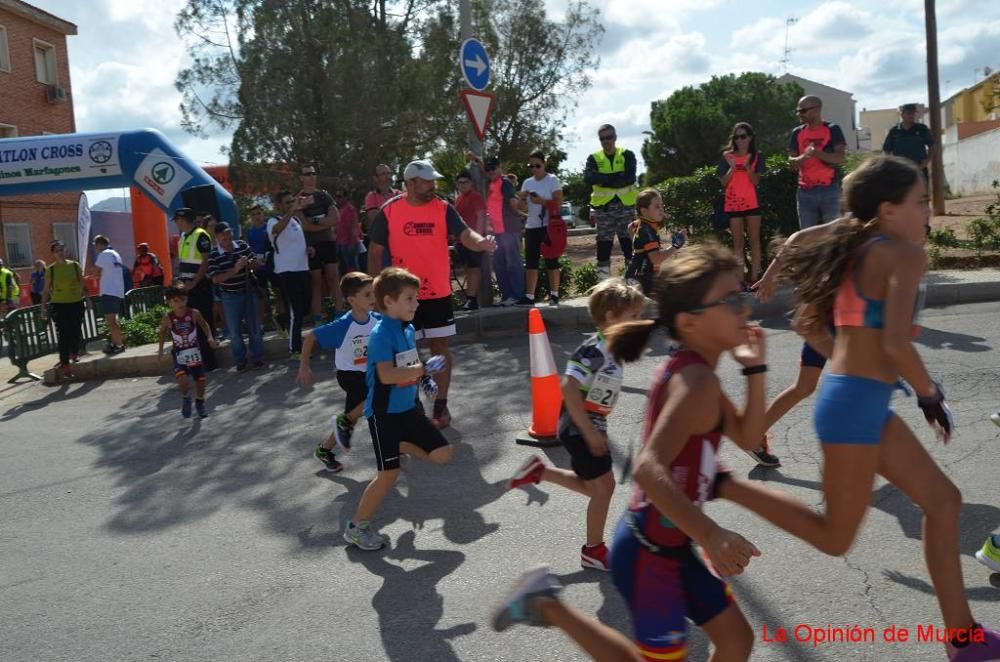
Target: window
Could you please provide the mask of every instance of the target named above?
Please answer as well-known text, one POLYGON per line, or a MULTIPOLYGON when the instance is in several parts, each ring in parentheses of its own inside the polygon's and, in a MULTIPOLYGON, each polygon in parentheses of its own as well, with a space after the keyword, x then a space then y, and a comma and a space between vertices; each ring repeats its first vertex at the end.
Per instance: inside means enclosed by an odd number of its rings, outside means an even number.
POLYGON ((25 223, 4 223, 3 228, 8 262, 7 266, 11 268, 19 268, 32 267, 32 256, 29 225, 25 223))
POLYGON ((54 223, 52 227, 53 231, 53 239, 61 241, 66 247, 66 259, 78 260, 76 224, 72 223, 54 223))
POLYGON ((58 81, 55 52, 55 46, 36 39, 33 40, 34 48, 34 55, 37 81, 49 85, 57 85, 58 81))
POLYGON ((9 52, 8 39, 7 30, 5 26, 0 25, 0 71, 10 73, 11 71, 11 66, 9 52))
POLYGON ((18 134, 16 126, 5 124, 0 124, 0 138, 9 138, 16 137, 18 134))

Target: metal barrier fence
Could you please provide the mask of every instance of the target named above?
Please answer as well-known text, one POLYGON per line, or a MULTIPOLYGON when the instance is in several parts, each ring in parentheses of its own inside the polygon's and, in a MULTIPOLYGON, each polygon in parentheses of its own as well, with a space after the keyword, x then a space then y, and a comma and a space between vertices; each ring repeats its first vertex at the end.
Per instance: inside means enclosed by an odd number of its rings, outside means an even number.
MULTIPOLYGON (((40 376, 30 372, 27 365, 30 361, 58 351, 55 327, 50 315, 44 320, 41 315, 41 305, 16 309, 5 317, 2 331, 7 341, 8 355, 11 362, 20 371, 7 383, 14 383, 23 378, 41 380, 40 376)), ((87 343, 103 339, 107 332, 99 296, 90 297, 84 312, 82 342, 79 351, 80 356, 87 353, 87 343)), ((129 318, 163 303, 163 288, 158 286, 130 290, 125 297, 125 317, 129 318)))

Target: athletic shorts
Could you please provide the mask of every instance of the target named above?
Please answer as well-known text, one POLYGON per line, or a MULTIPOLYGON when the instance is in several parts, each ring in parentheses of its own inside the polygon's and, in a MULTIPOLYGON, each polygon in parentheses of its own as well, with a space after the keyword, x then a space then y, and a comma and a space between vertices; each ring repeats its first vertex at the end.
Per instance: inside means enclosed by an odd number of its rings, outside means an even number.
POLYGON ((455 248, 457 257, 460 264, 467 268, 481 268, 482 253, 480 252, 470 250, 461 243, 456 243, 455 248))
POLYGON ((368 391, 365 371, 353 371, 337 370, 336 374, 337 382, 344 391, 346 395, 345 412, 349 412, 366 400, 368 391))
POLYGON ((730 219, 739 218, 743 218, 753 216, 761 216, 761 211, 759 207, 750 209, 737 211, 726 211, 726 213, 730 219))
POLYGON ((415 445, 428 454, 439 448, 447 446, 449 442, 420 409, 416 407, 406 412, 390 414, 375 414, 368 419, 369 427, 374 448, 378 472, 399 469, 400 443, 405 442, 415 445))
MULTIPOLYGON (((539 228, 527 228, 524 233, 525 241, 525 269, 538 269, 541 261, 541 245, 547 237, 547 227, 541 227, 539 228)), ((559 268, 558 258, 545 258, 546 269, 555 269, 559 268)))
POLYGON ((206 378, 206 374, 204 365, 187 366, 175 363, 174 370, 175 378, 179 378, 183 376, 188 375, 197 381, 204 381, 206 378))
POLYGON ((612 463, 610 454, 599 456, 593 456, 582 435, 572 434, 560 435, 559 439, 570 455, 572 469, 577 476, 584 480, 594 480, 612 471, 612 463))
POLYGON ((120 315, 123 313, 123 300, 122 298, 110 295, 101 295, 100 301, 102 314, 107 315, 111 314, 120 315))
POLYGON ((338 253, 336 241, 324 241, 311 245, 315 252, 309 259, 309 270, 313 271, 321 269, 324 265, 331 264, 337 264, 338 260, 338 253))
POLYGON ((813 416, 814 427, 821 443, 874 445, 880 442, 884 428, 893 414, 889 404, 896 385, 871 379, 849 375, 826 374, 821 381, 813 416))
POLYGON ((643 547, 634 536, 623 517, 616 529, 610 553, 612 579, 629 608, 634 626, 634 639, 645 660, 655 661, 687 659, 687 619, 701 626, 717 617, 733 603, 731 588, 705 565, 689 546, 671 549, 677 554, 667 557, 658 555, 643 547))
POLYGON ((416 332, 415 336, 417 340, 424 339, 451 337, 457 334, 451 297, 443 297, 437 299, 421 300, 418 307, 412 323, 416 332))
POLYGON ((818 368, 822 370, 826 366, 827 359, 807 343, 803 343, 800 360, 800 366, 818 368))

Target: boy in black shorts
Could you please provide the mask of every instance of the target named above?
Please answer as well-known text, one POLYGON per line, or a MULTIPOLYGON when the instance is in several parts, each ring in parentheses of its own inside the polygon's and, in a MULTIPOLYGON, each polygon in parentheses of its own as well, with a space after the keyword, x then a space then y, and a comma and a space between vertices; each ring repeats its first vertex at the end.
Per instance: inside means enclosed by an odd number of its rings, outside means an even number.
POLYGON ((572 471, 547 466, 537 455, 531 457, 508 482, 508 490, 527 484, 550 481, 588 497, 586 542, 581 551, 581 566, 608 571, 608 550, 604 542, 604 530, 614 488, 614 481, 607 439, 607 417, 614 407, 622 385, 623 371, 606 349, 603 331, 615 324, 639 319, 644 309, 645 298, 638 288, 628 285, 622 279, 608 279, 591 289, 588 307, 591 317, 597 327, 597 332, 578 347, 569 360, 563 379, 563 404, 558 425, 558 437, 571 456, 572 471))
POLYGON ((174 373, 182 398, 182 416, 189 419, 192 414, 192 404, 188 376, 195 380, 195 405, 200 419, 207 416, 205 401, 206 373, 199 345, 197 330, 199 326, 209 339, 208 344, 213 348, 219 347, 208 324, 197 309, 187 307, 188 297, 186 291, 171 286, 164 294, 169 310, 162 320, 159 330, 158 356, 163 356, 164 342, 169 336, 172 340, 172 353, 174 364, 174 373))
POLYGON ((314 454, 332 474, 340 472, 344 466, 335 458, 334 446, 343 452, 351 449, 351 438, 355 424, 362 415, 368 391, 366 381, 368 343, 370 334, 381 316, 374 311, 373 277, 360 272, 350 272, 340 280, 340 288, 351 309, 330 323, 317 327, 304 338, 301 361, 297 380, 302 386, 309 387, 313 381, 310 358, 316 344, 324 351, 333 350, 337 381, 346 394, 345 410, 331 419, 332 430, 327 439, 315 449, 314 454))
POLYGON ((377 475, 366 488, 352 520, 348 522, 344 534, 345 540, 364 550, 376 550, 388 544, 388 538, 370 528, 370 522, 398 479, 401 452, 439 464, 446 464, 452 459, 453 448, 417 405, 418 383, 422 377, 438 372, 444 367, 445 359, 436 355, 422 364, 416 348, 415 332, 411 323, 418 306, 419 279, 406 270, 391 267, 382 271, 373 284, 376 303, 384 315, 375 325, 369 337, 366 375, 368 391, 364 414, 368 419, 377 465, 377 475))

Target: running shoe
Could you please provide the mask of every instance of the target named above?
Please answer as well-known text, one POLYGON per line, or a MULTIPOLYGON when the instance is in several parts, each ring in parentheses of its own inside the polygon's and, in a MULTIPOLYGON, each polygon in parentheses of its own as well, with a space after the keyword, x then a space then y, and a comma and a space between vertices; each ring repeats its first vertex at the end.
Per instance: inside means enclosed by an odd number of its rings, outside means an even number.
POLYGON ((110 343, 106 343, 102 350, 103 353, 108 355, 112 354, 115 346, 109 342, 110 343))
POLYGON ((348 522, 344 532, 344 539, 350 544, 352 544, 363 550, 368 551, 378 550, 387 545, 389 541, 388 537, 372 530, 369 522, 362 522, 356 526, 353 522, 348 522))
POLYGON ((610 278, 610 266, 598 266, 597 269, 599 279, 604 280, 610 278))
POLYGON ((992 422, 999 427, 1000 427, 1000 413, 994 413, 989 417, 992 422))
POLYGON ((549 565, 542 565, 523 574, 495 611, 492 620, 492 626, 495 631, 501 632, 518 623, 533 626, 546 626, 539 607, 539 598, 557 599, 562 587, 549 565))
POLYGON ((124 345, 113 345, 109 354, 112 355, 116 355, 124 352, 126 348, 124 345))
POLYGON ((71 353, 70 358, 71 363, 78 363, 80 359, 78 355, 76 354, 72 354, 71 353))
POLYGON ((555 294, 550 294, 549 299, 549 305, 552 306, 558 306, 560 301, 559 296, 555 294))
POLYGON ((610 568, 608 556, 609 551, 604 542, 595 547, 583 546, 581 550, 581 567, 588 568, 609 572, 610 568))
POLYGON ((351 439, 354 427, 350 422, 345 414, 341 413, 334 418, 334 434, 337 446, 345 452, 351 450, 351 439))
POLYGON ((778 457, 770 452, 769 445, 769 439, 766 434, 760 447, 755 449, 746 451, 757 463, 760 466, 770 468, 780 467, 781 463, 778 457))
POLYGON ((245 363, 241 363, 243 364, 238 364, 236 367, 236 372, 240 373, 245 372, 248 368, 247 364, 245 363))
POLYGON ((528 484, 537 484, 541 481, 546 465, 536 454, 530 457, 507 483, 507 489, 510 490, 528 484))
POLYGON ((192 402, 191 397, 184 397, 182 400, 182 404, 181 413, 184 418, 190 418, 192 414, 192 402))
POLYGON ((479 310, 480 306, 479 305, 478 299, 473 298, 469 297, 466 302, 461 308, 461 310, 470 311, 474 311, 479 310))
POLYGON ((289 360, 292 361, 301 361, 301 353, 299 352, 291 352, 289 356, 289 360))
POLYGON ((1000 632, 977 624, 982 633, 982 637, 977 633, 971 637, 971 642, 959 649, 950 644, 946 644, 946 651, 950 662, 983 662, 1000 660, 1000 632))
POLYGON ((976 552, 976 558, 984 565, 994 572, 1000 573, 1000 534, 988 537, 982 548, 976 552))
POLYGON ((205 399, 199 399, 195 398, 195 408, 200 418, 207 418, 208 414, 206 407, 205 399))
POLYGON ((339 473, 343 468, 343 464, 336 460, 334 452, 318 445, 313 453, 315 457, 324 464, 326 470, 332 473, 339 473))

